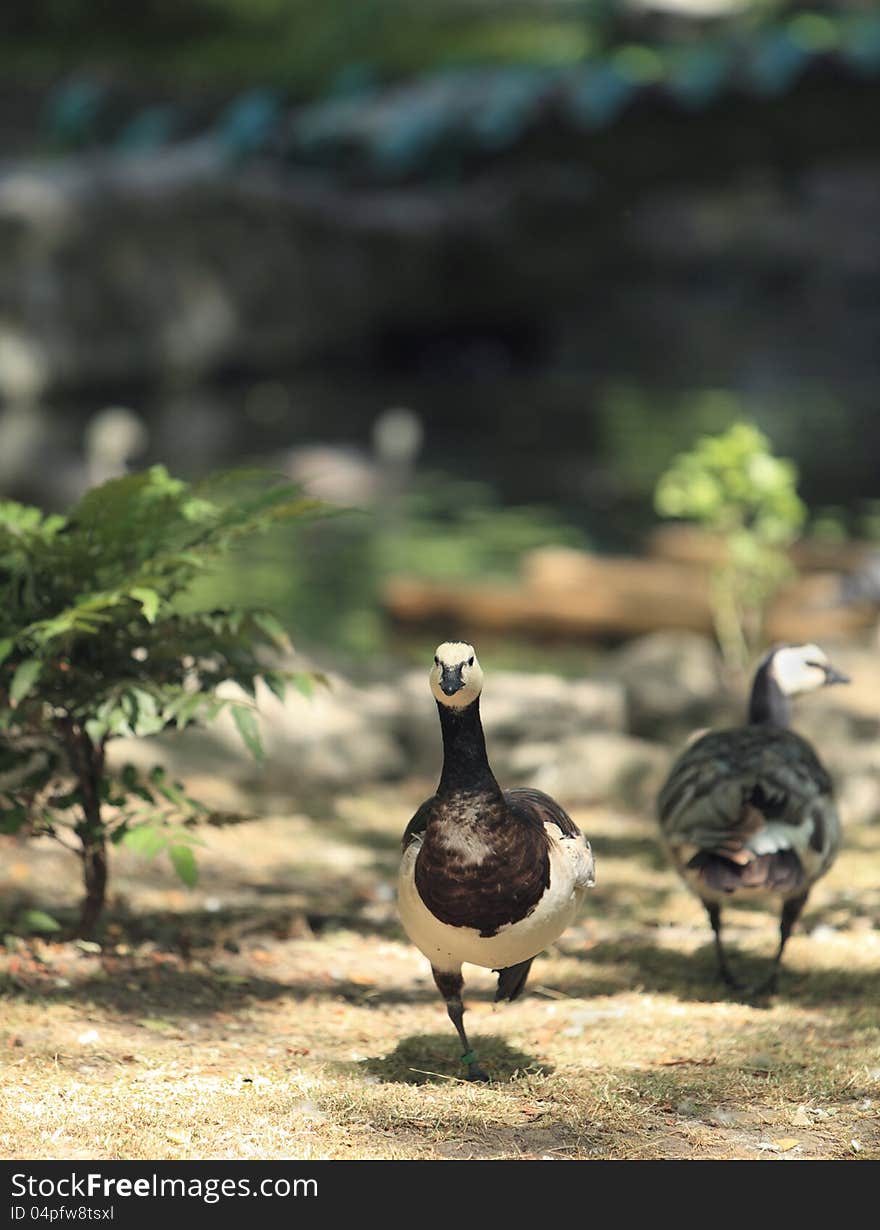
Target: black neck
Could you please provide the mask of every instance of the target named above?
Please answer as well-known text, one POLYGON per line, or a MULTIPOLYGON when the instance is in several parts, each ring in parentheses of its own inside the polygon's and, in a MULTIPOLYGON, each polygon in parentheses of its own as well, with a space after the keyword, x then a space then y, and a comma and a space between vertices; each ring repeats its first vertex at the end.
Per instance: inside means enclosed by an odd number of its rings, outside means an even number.
POLYGON ((750 697, 748 713, 748 723, 787 727, 790 722, 790 706, 771 670, 772 658, 762 664, 756 672, 750 697))
POLYGON ((444 756, 443 766, 437 794, 443 796, 459 793, 482 793, 500 794, 500 789, 489 765, 477 699, 467 706, 457 710, 437 702, 442 732, 444 756))

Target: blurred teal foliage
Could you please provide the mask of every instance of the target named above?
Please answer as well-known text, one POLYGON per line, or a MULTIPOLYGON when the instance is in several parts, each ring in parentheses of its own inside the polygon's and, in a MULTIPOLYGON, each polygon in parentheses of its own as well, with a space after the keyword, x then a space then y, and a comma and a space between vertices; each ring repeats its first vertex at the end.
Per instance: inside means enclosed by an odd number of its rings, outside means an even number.
POLYGON ((45 126, 52 143, 63 149, 76 148, 93 143, 100 134, 100 119, 108 98, 108 89, 96 81, 85 78, 80 78, 64 84, 50 96, 46 107, 45 126))
POLYGON ((176 109, 169 105, 156 104, 144 108, 136 112, 120 131, 115 142, 117 148, 120 152, 133 154, 158 149, 169 143, 176 136, 177 116, 176 109))
POLYGON ((234 99, 227 107, 218 119, 217 132, 220 140, 229 154, 236 158, 259 152, 268 144, 274 132, 281 113, 282 97, 277 91, 266 89, 256 89, 234 99))
POLYGON ((482 0, 424 0, 417 6, 401 0, 328 0, 317 6, 305 0, 189 0, 175 9, 154 0, 128 29, 101 6, 41 0, 42 25, 0 16, 0 37, 16 73, 68 74, 50 98, 44 119, 47 142, 56 149, 110 141, 125 146, 171 139, 183 123, 158 122, 149 102, 141 119, 119 100, 127 71, 158 87, 222 90, 226 98, 203 125, 233 158, 271 148, 295 160, 330 159, 358 147, 364 165, 386 175, 403 176, 477 152, 503 150, 545 120, 574 124, 588 130, 608 128, 641 96, 694 110, 711 106, 726 92, 771 99, 788 91, 812 68, 872 77, 880 74, 880 13, 860 2, 816 4, 817 12, 780 0, 730 6, 713 20, 668 16, 661 22, 627 4, 598 0, 482 0))

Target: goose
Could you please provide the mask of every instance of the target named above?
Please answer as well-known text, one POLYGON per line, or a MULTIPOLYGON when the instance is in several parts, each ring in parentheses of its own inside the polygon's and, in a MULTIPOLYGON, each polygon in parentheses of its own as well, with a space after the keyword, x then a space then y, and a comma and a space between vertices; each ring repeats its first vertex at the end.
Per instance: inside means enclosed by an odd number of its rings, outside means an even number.
POLYGON ((712 927, 720 976, 729 987, 744 989, 729 968, 721 939, 721 904, 731 899, 769 899, 781 903, 780 940, 768 978, 752 990, 752 994, 772 994, 776 989, 784 947, 815 883, 830 867, 839 847, 841 830, 830 777, 809 742, 789 728, 791 699, 830 685, 848 683, 849 678, 831 665, 825 653, 815 644, 774 646, 758 664, 753 680, 745 726, 706 733, 691 744, 675 762, 656 802, 662 834, 675 866, 688 888, 704 903, 712 927))
POLYGON ((479 706, 484 676, 472 644, 446 641, 437 648, 429 678, 439 714, 443 746, 443 766, 436 793, 420 806, 404 831, 398 890, 399 913, 405 933, 430 962, 434 979, 462 1045, 468 1080, 488 1081, 471 1047, 463 1023, 462 964, 466 962, 494 970, 498 975, 496 1001, 516 999, 524 989, 533 958, 562 934, 572 921, 584 891, 594 884, 594 862, 590 845, 564 810, 549 795, 526 787, 502 791, 489 765, 479 706))

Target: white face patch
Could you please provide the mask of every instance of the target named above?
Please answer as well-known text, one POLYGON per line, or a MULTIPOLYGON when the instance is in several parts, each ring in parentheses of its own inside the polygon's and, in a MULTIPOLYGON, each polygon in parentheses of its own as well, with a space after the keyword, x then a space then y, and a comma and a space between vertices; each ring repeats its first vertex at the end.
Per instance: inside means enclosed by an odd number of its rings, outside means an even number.
POLYGON ((432 693, 438 702, 449 708, 463 708, 472 703, 482 693, 483 673, 477 659, 473 646, 462 642, 445 642, 436 649, 434 664, 429 676, 432 693))
POLYGON ((828 666, 828 657, 815 643, 797 646, 783 647, 774 654, 770 670, 784 695, 792 697, 813 691, 825 686, 827 679, 826 667, 828 666))

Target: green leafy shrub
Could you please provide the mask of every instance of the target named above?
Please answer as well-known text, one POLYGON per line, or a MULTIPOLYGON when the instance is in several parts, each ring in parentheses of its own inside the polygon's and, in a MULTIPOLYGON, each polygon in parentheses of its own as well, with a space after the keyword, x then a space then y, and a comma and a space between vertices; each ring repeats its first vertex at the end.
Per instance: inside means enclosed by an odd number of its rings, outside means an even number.
POLYGON ((768 438, 752 425, 740 421, 719 435, 701 437, 691 451, 678 455, 658 481, 655 492, 655 508, 663 516, 689 520, 722 538, 726 548, 723 562, 715 569, 712 579, 713 614, 719 643, 727 663, 742 668, 761 641, 765 612, 771 598, 792 570, 786 550, 797 536, 806 519, 806 508, 796 492, 797 472, 793 462, 774 456, 768 438))
POLYGON ((88 936, 99 919, 106 897, 108 843, 125 842, 145 855, 167 850, 180 879, 191 885, 196 878, 193 825, 209 812, 158 769, 145 776, 130 764, 116 774, 107 767, 106 745, 119 736, 144 736, 210 721, 228 709, 246 746, 256 758, 262 754, 254 705, 218 694, 219 685, 231 680, 253 698, 258 676, 280 697, 292 676, 265 664, 270 651, 289 649, 286 631, 270 613, 260 610, 183 608, 182 601, 198 578, 243 539, 317 510, 317 503, 303 498, 297 488, 253 472, 218 475, 194 487, 170 476, 162 466, 91 489, 68 516, 46 516, 39 509, 0 502, 0 832, 51 836, 80 855, 85 892, 77 933, 88 936))

